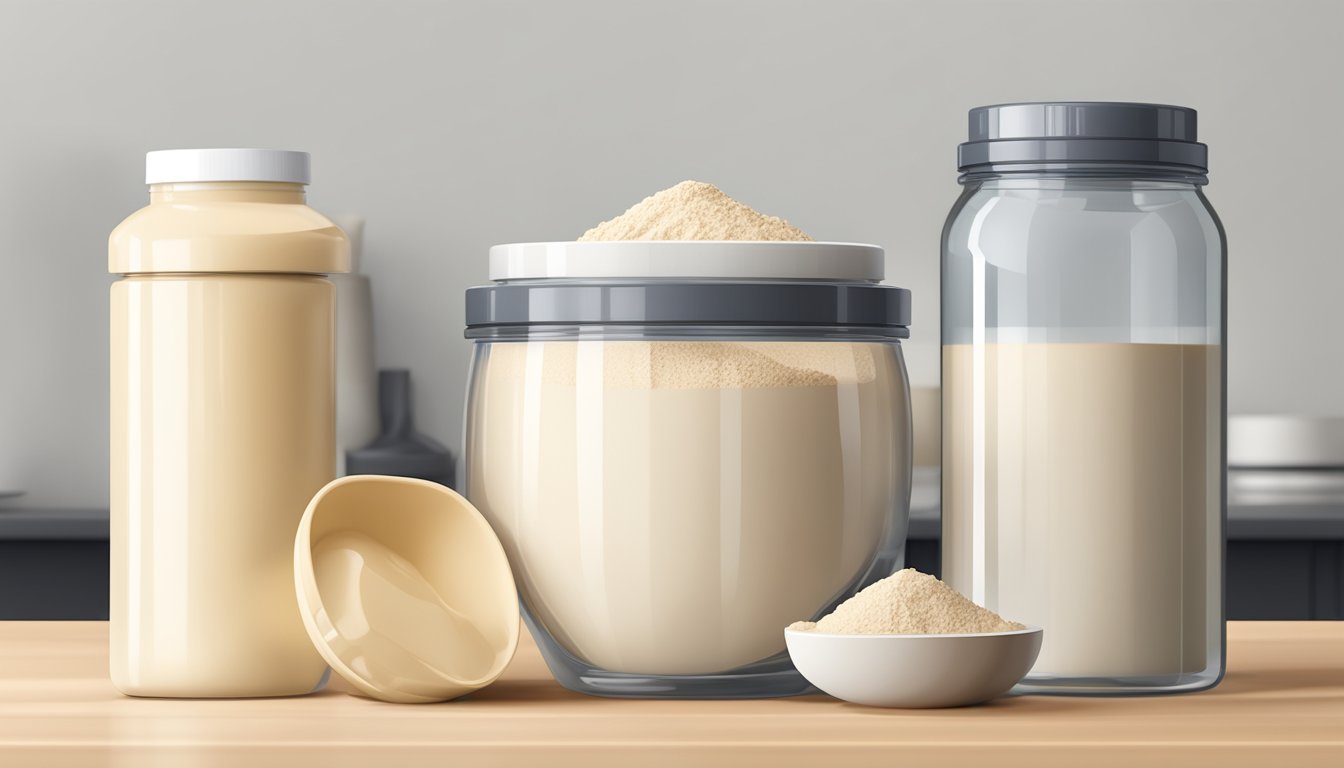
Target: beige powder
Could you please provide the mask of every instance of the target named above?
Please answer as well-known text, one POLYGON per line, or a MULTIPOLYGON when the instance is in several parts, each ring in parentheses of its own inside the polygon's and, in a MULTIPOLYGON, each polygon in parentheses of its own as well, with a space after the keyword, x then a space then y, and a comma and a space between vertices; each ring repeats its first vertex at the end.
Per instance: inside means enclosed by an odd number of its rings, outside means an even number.
POLYGON ((943 346, 943 576, 951 586, 975 597, 978 580, 987 606, 1046 630, 1032 677, 1170 676, 1205 671, 1220 639, 1209 619, 1208 584, 1219 579, 1221 537, 1207 535, 1221 518, 1221 357, 1217 346, 1194 344, 1089 343, 992 343, 943 346), (983 452, 974 453, 977 429, 984 430, 983 452), (972 383, 990 382, 978 400, 972 383), (978 501, 971 491, 983 482, 978 501))
POLYGON ((868 587, 840 605, 831 613, 816 622, 795 622, 788 629, 839 634, 958 634, 1014 631, 1024 629, 1024 625, 1006 620, 992 612, 975 604, 935 577, 910 569, 905 569, 868 587))
MULTIPOLYGON (((624 341, 620 343, 590 344, 584 357, 589 372, 600 368, 604 387, 619 389, 752 389, 778 387, 828 387, 872 382, 879 370, 872 345, 825 342, 624 341)), ((576 342, 554 342, 547 347, 551 352, 543 369, 545 385, 575 386, 580 358, 576 342)), ((529 352, 529 345, 500 345, 491 355, 510 370, 522 370, 529 352)))
POLYGON ((492 344, 474 366, 476 406, 467 422, 467 496, 495 527, 514 567, 518 587, 534 615, 570 653, 606 670, 649 674, 711 674, 766 659, 785 650, 780 628, 798 616, 811 616, 867 569, 888 527, 893 500, 908 492, 907 393, 896 346, 881 342, 555 341, 492 344))
MULTIPOLYGON (((606 385, 611 386, 659 389, 746 388, 785 386, 833 386, 839 381, 871 381, 875 370, 869 351, 863 346, 823 343, 737 343, 669 342, 610 345, 603 349, 606 385)), ((809 241, 811 237, 781 219, 758 212, 733 199, 709 183, 688 180, 651 195, 622 214, 585 232, 580 241, 645 240, 696 240, 809 241)), ((548 367, 548 375, 566 378, 571 375, 564 365, 548 367)))
POLYGON ((711 184, 695 181, 684 181, 674 186, 651 195, 619 216, 590 229, 577 239, 584 241, 659 240, 803 241, 811 241, 811 237, 782 219, 762 214, 730 197, 711 184))

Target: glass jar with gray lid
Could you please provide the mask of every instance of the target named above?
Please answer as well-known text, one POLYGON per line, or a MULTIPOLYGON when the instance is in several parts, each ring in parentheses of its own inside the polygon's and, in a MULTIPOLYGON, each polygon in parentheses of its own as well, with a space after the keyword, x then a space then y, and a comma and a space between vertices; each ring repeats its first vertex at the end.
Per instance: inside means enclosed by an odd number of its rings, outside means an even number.
POLYGON ((783 627, 794 621, 814 619, 903 563, 911 477, 909 389, 899 341, 909 333, 909 291, 884 284, 882 248, 840 243, 617 241, 508 244, 491 249, 491 284, 467 290, 467 336, 475 342, 465 421, 466 494, 497 530, 511 561, 527 621, 556 679, 572 690, 607 696, 719 698, 792 695, 811 690, 785 652, 783 627))
POLYGON ((1023 686, 1028 690, 1068 693, 1126 693, 1200 690, 1217 684, 1224 669, 1223 606, 1226 244, 1221 224, 1201 189, 1207 182, 1207 148, 1197 141, 1195 110, 1176 106, 1095 102, 1001 104, 970 110, 969 139, 958 152, 963 192, 947 219, 942 240, 943 425, 943 576, 962 593, 1009 618, 1044 628, 1042 653, 1023 686))

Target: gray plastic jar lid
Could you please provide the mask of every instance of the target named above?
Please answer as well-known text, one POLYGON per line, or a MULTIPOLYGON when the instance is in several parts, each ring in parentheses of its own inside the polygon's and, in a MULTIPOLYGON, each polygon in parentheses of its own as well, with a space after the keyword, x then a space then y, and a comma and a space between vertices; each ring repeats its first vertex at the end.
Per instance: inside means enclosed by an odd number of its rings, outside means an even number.
POLYGON ((1197 141, 1197 114, 1194 109, 1170 105, 1115 102, 1037 102, 990 105, 969 110, 968 141, 958 147, 958 167, 961 172, 994 171, 1026 171, 1079 164, 1164 168, 1199 175, 1207 174, 1207 146, 1197 141))
POLYGON ((495 284, 469 288, 466 293, 466 338, 491 338, 516 329, 623 325, 654 326, 675 332, 678 327, 729 327, 743 330, 786 329, 907 339, 910 319, 910 291, 874 282, 881 277, 881 249, 870 245, 802 242, 635 241, 631 242, 518 244, 492 248, 492 274, 495 284))

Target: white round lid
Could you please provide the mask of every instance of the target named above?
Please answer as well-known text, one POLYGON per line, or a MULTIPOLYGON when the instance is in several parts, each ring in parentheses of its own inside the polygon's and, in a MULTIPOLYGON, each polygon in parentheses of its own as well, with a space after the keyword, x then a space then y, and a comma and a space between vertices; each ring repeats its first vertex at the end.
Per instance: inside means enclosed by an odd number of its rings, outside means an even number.
POLYGON ((286 150, 238 148, 213 148, 209 149, 183 149, 151 151, 146 154, 146 184, 224 181, 280 182, 310 184, 310 156, 307 152, 286 150))
POLYGON ((489 279, 496 281, 554 278, 598 279, 611 278, 655 278, 768 280, 775 279, 878 282, 884 278, 884 250, 878 246, 865 244, 801 241, 567 241, 494 245, 490 250, 489 279))

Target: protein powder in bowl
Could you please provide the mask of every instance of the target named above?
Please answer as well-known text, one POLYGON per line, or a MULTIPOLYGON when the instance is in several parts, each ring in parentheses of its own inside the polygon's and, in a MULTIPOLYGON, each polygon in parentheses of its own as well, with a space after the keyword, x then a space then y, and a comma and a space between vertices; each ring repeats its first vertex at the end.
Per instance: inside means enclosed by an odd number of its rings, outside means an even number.
POLYGON ((909 391, 899 340, 908 335, 909 291, 883 284, 883 250, 869 245, 778 241, 600 241, 504 245, 491 249, 491 284, 467 292, 467 337, 476 340, 466 419, 466 493, 497 531, 512 563, 526 618, 556 679, 571 689, 598 695, 707 698, 790 695, 810 689, 788 660, 780 628, 801 617, 820 617, 861 588, 898 568, 906 532, 911 466, 909 391))

